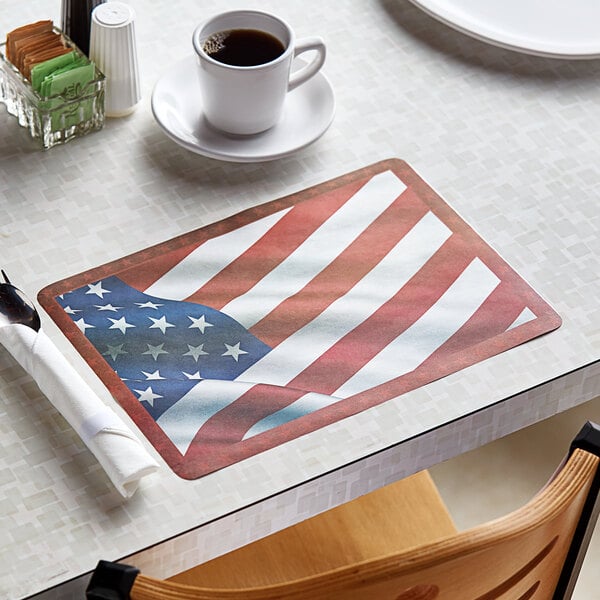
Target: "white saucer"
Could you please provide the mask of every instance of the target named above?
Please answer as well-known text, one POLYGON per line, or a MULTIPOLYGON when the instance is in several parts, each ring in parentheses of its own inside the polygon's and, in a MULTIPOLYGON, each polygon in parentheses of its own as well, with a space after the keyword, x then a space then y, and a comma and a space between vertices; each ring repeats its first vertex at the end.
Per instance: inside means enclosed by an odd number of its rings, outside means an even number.
POLYGON ((257 162, 277 159, 290 154, 314 142, 327 130, 333 119, 335 104, 333 90, 325 75, 319 73, 287 95, 282 117, 276 126, 263 133, 250 136, 236 136, 223 133, 212 128, 207 122, 202 112, 199 84, 197 79, 195 55, 177 62, 157 83, 152 93, 152 109, 155 119, 167 135, 178 144, 191 151, 209 157, 232 162, 257 162))

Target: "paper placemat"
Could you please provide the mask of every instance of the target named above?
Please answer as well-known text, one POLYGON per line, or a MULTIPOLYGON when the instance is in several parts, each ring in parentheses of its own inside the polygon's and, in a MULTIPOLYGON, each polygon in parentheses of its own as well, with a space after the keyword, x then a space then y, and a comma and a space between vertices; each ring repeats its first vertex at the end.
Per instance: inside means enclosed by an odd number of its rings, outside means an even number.
POLYGON ((39 293, 39 301, 178 476, 193 479, 364 410, 560 327, 561 317, 403 161, 390 159, 284 198, 272 201, 143 251, 48 286, 39 293))

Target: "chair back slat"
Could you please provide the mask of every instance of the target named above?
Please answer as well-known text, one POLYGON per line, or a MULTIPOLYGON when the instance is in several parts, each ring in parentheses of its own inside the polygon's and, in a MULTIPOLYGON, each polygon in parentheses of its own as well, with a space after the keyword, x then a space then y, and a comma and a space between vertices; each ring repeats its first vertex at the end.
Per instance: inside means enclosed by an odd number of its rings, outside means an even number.
POLYGON ((364 562, 347 566, 322 574, 276 585, 241 589, 213 589, 192 587, 139 575, 131 591, 131 600, 340 600, 520 600, 551 600, 581 514, 598 470, 599 457, 577 448, 552 481, 526 505, 504 517, 426 545, 364 562))

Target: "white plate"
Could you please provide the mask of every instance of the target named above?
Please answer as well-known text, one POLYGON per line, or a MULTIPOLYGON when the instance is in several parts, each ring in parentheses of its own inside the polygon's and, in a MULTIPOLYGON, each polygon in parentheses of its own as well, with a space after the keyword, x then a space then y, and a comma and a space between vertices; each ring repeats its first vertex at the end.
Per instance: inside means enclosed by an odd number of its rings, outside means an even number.
POLYGON ((600 58, 600 2, 596 0, 410 0, 417 6, 432 16, 462 32, 492 44, 526 53, 556 58, 600 58))
MULTIPOLYGON (((263 133, 250 136, 234 136, 217 131, 208 124, 202 112, 199 85, 196 74, 196 56, 191 56, 177 63, 157 82, 152 95, 152 111, 159 125, 171 139, 188 150, 209 157, 232 162, 256 162, 272 160, 286 156, 312 143, 327 130, 332 121, 335 109, 333 89, 324 75, 320 73, 287 94, 282 117, 276 126, 263 133)), ((297 68, 303 64, 298 61, 297 68)))

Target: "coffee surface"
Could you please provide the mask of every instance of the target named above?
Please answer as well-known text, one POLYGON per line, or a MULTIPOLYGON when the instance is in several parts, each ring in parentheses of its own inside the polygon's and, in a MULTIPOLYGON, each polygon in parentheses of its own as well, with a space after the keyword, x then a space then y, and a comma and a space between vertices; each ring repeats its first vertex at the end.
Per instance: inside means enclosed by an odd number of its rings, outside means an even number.
POLYGON ((267 63, 279 57, 285 49, 281 41, 274 36, 264 31, 252 29, 231 29, 233 30, 221 31, 213 34, 204 42, 203 49, 210 57, 222 63, 234 66, 254 66, 267 63))

